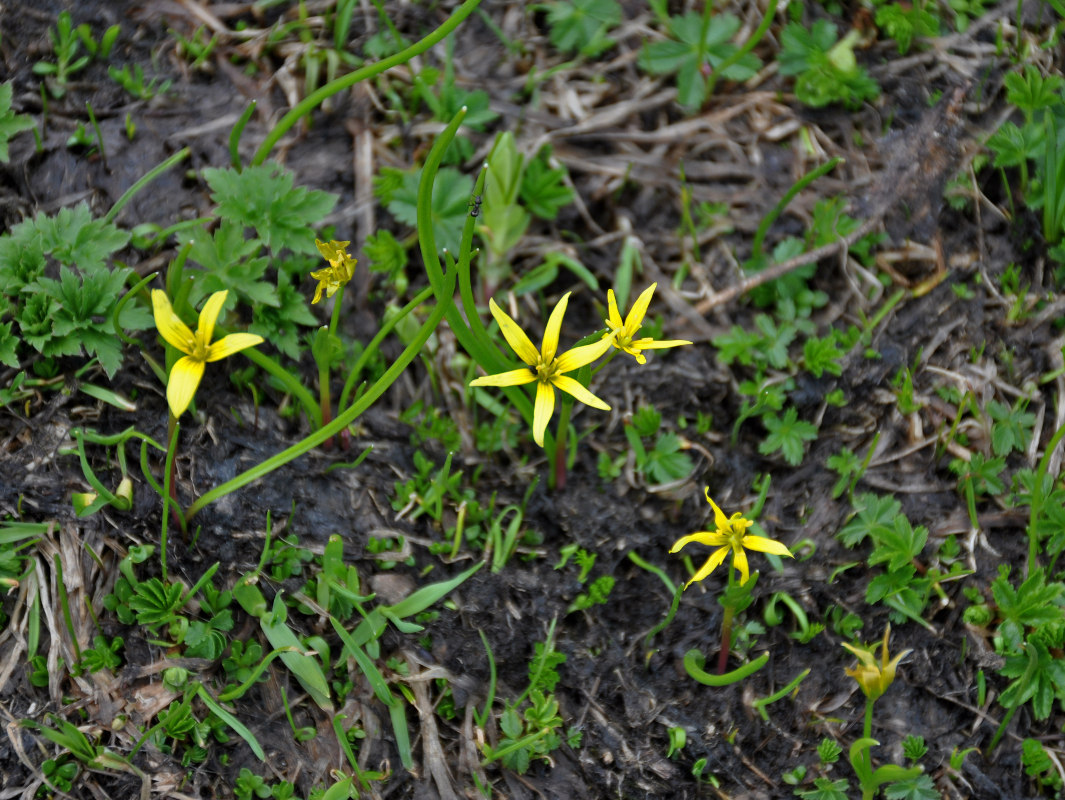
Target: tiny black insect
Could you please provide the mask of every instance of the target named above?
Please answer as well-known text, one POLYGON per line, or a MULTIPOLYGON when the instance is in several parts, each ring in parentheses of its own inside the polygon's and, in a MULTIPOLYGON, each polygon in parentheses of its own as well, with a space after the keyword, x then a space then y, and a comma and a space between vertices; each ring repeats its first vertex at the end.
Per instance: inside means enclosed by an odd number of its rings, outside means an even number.
POLYGON ((482 200, 482 195, 475 195, 468 205, 470 209, 470 216, 475 217, 479 216, 482 200))

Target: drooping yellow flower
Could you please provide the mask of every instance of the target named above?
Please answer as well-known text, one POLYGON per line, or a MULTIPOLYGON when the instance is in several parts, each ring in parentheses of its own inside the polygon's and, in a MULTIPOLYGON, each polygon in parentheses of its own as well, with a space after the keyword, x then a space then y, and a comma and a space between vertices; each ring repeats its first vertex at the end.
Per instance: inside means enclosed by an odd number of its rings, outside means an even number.
POLYGON ((354 269, 357 262, 347 254, 346 248, 351 242, 331 240, 328 244, 316 239, 315 243, 322 256, 329 262, 330 266, 310 273, 311 277, 319 281, 311 304, 317 304, 321 299, 324 290, 327 297, 331 298, 341 286, 345 285, 354 276, 354 269))
POLYGON ((745 550, 751 550, 784 556, 793 557, 788 548, 783 544, 769 538, 746 534, 746 529, 754 524, 738 512, 728 518, 709 496, 707 487, 706 498, 713 508, 716 530, 697 532, 681 538, 672 547, 670 552, 674 554, 691 542, 696 542, 718 548, 687 583, 685 588, 695 582, 705 579, 722 563, 731 550, 732 556, 731 566, 740 570, 741 584, 746 583, 749 577, 749 566, 745 550))
POLYGON ((635 338, 641 327, 657 284, 653 283, 636 300, 624 321, 621 317, 613 290, 608 290, 608 317, 605 321, 611 333, 615 335, 614 346, 634 357, 640 365, 647 361, 640 351, 652 349, 662 349, 693 344, 686 340, 655 340, 649 337, 639 339, 635 338))
POLYGON ((613 343, 612 334, 593 344, 574 348, 556 358, 561 325, 570 293, 566 293, 550 314, 539 352, 525 333, 494 301, 490 299, 490 309, 505 338, 517 355, 530 368, 522 368, 475 379, 470 384, 476 386, 515 386, 536 382, 533 430, 535 442, 543 448, 545 429, 553 413, 555 402, 554 388, 558 388, 585 404, 603 410, 610 410, 610 406, 597 397, 576 380, 565 374, 592 362, 604 354, 613 343))
POLYGON ((856 680, 863 692, 870 701, 874 701, 882 695, 894 680, 897 666, 912 650, 905 650, 889 660, 888 645, 890 624, 886 626, 881 646, 881 655, 879 663, 874 654, 875 646, 861 647, 846 643, 842 645, 858 658, 860 663, 854 668, 845 668, 845 673, 856 680))
POLYGON ((169 299, 163 290, 152 290, 153 309, 156 327, 166 342, 185 354, 172 367, 167 383, 167 398, 170 409, 175 418, 180 417, 191 402, 205 370, 205 363, 220 360, 244 349, 262 343, 263 337, 247 333, 230 334, 215 342, 211 341, 216 322, 226 299, 227 291, 214 292, 203 306, 195 333, 186 326, 174 311, 169 299))

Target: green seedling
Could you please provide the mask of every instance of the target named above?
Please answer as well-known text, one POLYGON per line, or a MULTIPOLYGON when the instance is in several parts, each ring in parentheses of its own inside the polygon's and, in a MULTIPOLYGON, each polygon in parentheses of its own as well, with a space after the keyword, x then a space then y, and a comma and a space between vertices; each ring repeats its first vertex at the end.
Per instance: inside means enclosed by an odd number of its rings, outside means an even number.
POLYGON ((678 435, 668 432, 659 433, 661 422, 661 416, 652 406, 642 406, 633 416, 631 424, 625 425, 625 432, 631 451, 634 456, 636 471, 644 477, 651 486, 672 483, 687 478, 694 469, 694 463, 684 450, 688 445, 678 435), (653 440, 653 446, 649 448, 644 444, 644 439, 653 440))
POLYGON ((814 107, 821 107, 838 102, 849 108, 858 108, 864 101, 874 99, 880 94, 878 85, 857 62, 854 51, 862 34, 855 28, 841 40, 837 40, 837 30, 834 24, 824 19, 818 19, 809 30, 796 21, 785 26, 780 39, 779 67, 781 75, 796 76, 795 93, 801 102, 814 107))
POLYGON ((667 758, 673 758, 680 753, 686 744, 687 740, 686 732, 684 728, 679 726, 675 726, 670 728, 668 732, 669 736, 669 749, 667 753, 667 758))
POLYGON ((897 42, 899 55, 908 52, 915 38, 931 38, 939 36, 939 20, 935 13, 936 7, 934 3, 918 2, 911 5, 895 2, 888 2, 878 5, 875 16, 875 22, 880 29, 897 42))
POLYGON ((622 7, 614 0, 566 0, 531 6, 547 11, 547 22, 550 28, 549 37, 552 44, 562 52, 575 53, 587 58, 594 58, 613 47, 616 43, 609 37, 609 31, 621 23, 622 7))
POLYGON ((653 75, 676 75, 679 103, 687 109, 696 110, 705 102, 711 90, 705 71, 707 67, 714 70, 721 69, 721 76, 729 80, 744 81, 753 76, 761 66, 761 60, 748 52, 733 60, 740 48, 730 42, 741 26, 740 19, 731 14, 711 14, 711 5, 706 5, 702 14, 690 12, 681 16, 669 16, 666 23, 669 38, 664 41, 647 43, 641 52, 639 65, 653 75))
POLYGON ((188 39, 177 31, 169 28, 169 32, 178 42, 178 53, 191 60, 189 64, 190 69, 207 71, 210 67, 208 60, 218 41, 218 34, 214 32, 208 40, 204 26, 199 26, 188 39))
POLYGON ((140 100, 149 100, 164 93, 170 88, 171 80, 160 81, 159 77, 151 78, 146 84, 143 69, 140 65, 125 65, 120 68, 113 66, 108 67, 108 73, 111 79, 120 86, 133 97, 140 100))
POLYGON ((602 605, 607 603, 615 582, 613 576, 605 575, 596 579, 588 588, 588 592, 579 594, 567 609, 567 614, 576 611, 588 610, 596 605, 602 605))
POLYGON ((9 141, 19 133, 34 128, 35 123, 32 117, 15 113, 11 107, 13 91, 13 83, 9 81, 0 85, 0 163, 9 163, 9 141))
POLYGON ((79 55, 82 45, 82 38, 74 28, 71 16, 68 11, 63 11, 58 14, 56 28, 49 31, 56 60, 52 62, 41 60, 33 66, 33 73, 46 77, 51 94, 57 98, 63 97, 67 89, 70 77, 75 73, 85 68, 91 59, 91 55, 79 55))

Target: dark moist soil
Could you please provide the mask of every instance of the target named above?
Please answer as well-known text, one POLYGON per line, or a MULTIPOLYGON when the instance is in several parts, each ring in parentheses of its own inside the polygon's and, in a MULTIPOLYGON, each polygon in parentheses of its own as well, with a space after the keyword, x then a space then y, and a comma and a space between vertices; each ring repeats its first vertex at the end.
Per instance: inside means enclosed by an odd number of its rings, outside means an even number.
MULTIPOLYGON (((860 736, 864 699, 842 669, 851 662, 831 629, 800 646, 783 624, 757 640, 772 653, 768 666, 746 682, 723 688, 701 686, 686 675, 682 657, 694 647, 717 660, 720 575, 687 590, 671 625, 647 642, 672 598, 661 579, 632 564, 630 551, 684 580, 680 562, 666 554, 677 537, 713 525, 703 486, 727 512, 751 507, 753 480, 767 472, 773 480, 760 520, 770 536, 788 543, 810 538, 816 553, 777 572, 763 564, 751 620, 773 591, 789 592, 815 621, 836 607, 862 616, 862 638, 876 641, 888 620, 884 608, 863 601, 871 571, 834 537, 851 512, 849 501, 830 497, 837 476, 823 465, 844 446, 863 454, 878 433, 877 453, 858 490, 896 495, 911 522, 928 527, 930 547, 969 530, 967 514, 943 453, 913 444, 952 423, 931 391, 937 368, 961 375, 977 391, 991 392, 996 353, 1013 353, 1011 385, 1054 368, 1054 331, 1039 318, 1006 327, 1002 301, 972 279, 991 282, 1013 261, 1036 294, 1047 279, 1018 226, 940 208, 941 189, 993 117, 1000 65, 990 60, 979 78, 959 74, 928 56, 894 68, 891 42, 868 55, 885 96, 859 111, 809 110, 783 95, 779 76, 751 92, 725 84, 707 114, 757 101, 779 118, 738 113, 686 139, 636 146, 622 132, 657 130, 685 119, 669 99, 641 102, 609 132, 554 137, 555 153, 568 167, 588 213, 567 209, 556 225, 534 227, 533 235, 590 242, 625 216, 647 246, 649 277, 658 279, 667 335, 692 339, 697 346, 652 357, 644 368, 622 359, 597 391, 615 407, 609 416, 577 415, 579 428, 596 423, 561 491, 548 492, 542 479, 527 504, 526 525, 543 539, 495 575, 483 569, 458 589, 421 640, 387 632, 381 654, 449 673, 458 716, 435 722, 456 792, 475 797, 468 709, 483 707, 490 677, 481 632, 494 651, 501 699, 517 697, 526 685, 534 646, 555 622, 557 647, 567 657, 556 692, 564 722, 584 732, 580 748, 562 747, 523 776, 488 768, 497 797, 788 797, 781 773, 816 761, 816 744, 828 736, 847 746, 860 736), (684 163, 696 200, 729 201, 736 231, 728 246, 744 259, 756 224, 806 168, 792 149, 760 137, 770 123, 788 119, 818 129, 830 154, 858 154, 804 195, 773 229, 773 238, 803 232, 815 194, 849 196, 853 214, 882 214, 896 251, 908 236, 939 253, 950 271, 920 297, 907 297, 874 332, 875 361, 856 349, 839 377, 801 377, 792 398, 803 419, 818 419, 821 434, 798 468, 759 454, 760 426, 748 421, 733 444, 729 435, 744 398, 707 340, 736 324, 749 327, 756 309, 741 301, 699 315, 659 270, 679 262, 676 164, 684 163), (609 484, 597 478, 596 453, 625 453, 624 421, 647 403, 668 421, 712 414, 715 429, 703 437, 688 429, 696 472, 669 492, 650 493, 631 472, 609 484), (609 603, 585 612, 565 613, 581 588, 573 568, 554 570, 560 548, 574 542, 599 556, 592 574, 617 578, 609 603), (889 381, 909 364, 925 410, 903 418, 889 381), (771 705, 765 722, 751 705, 806 669, 812 670, 794 696, 771 705), (680 756, 667 758, 669 730, 680 726, 688 736, 680 756), (889 132, 877 145, 853 152, 849 143, 871 131, 889 132), (720 788, 695 780, 691 768, 701 759, 720 788), (834 388, 847 395, 842 409, 823 402, 834 388), (958 89, 968 93, 960 110, 945 107, 958 89), (975 286, 975 297, 961 299, 956 285, 975 286)), ((245 159, 288 103, 263 68, 280 64, 265 55, 251 78, 226 60, 235 43, 223 41, 210 74, 187 72, 166 29, 192 34, 195 3, 16 3, 0 11, 0 80, 14 81, 16 110, 41 118, 41 95, 30 67, 49 52, 48 30, 64 7, 99 33, 115 21, 124 28, 111 63, 134 63, 174 82, 164 98, 132 102, 95 61, 60 100, 50 99, 40 150, 26 134, 13 142, 11 163, 0 167, 0 226, 86 200, 99 216, 141 175, 185 145, 192 157, 151 184, 117 218, 122 226, 194 218, 213 207, 196 170, 228 164, 228 131, 249 100, 260 102, 242 140, 245 159), (89 100, 104 136, 106 159, 65 145, 89 100), (123 131, 128 112, 138 127, 132 144, 123 131)), ((417 400, 445 407, 466 430, 473 419, 455 395, 435 396, 419 363, 359 425, 355 451, 374 446, 358 469, 326 469, 353 454, 315 451, 204 510, 194 541, 171 532, 169 564, 188 586, 218 561, 217 585, 228 585, 257 565, 268 524, 315 550, 339 533, 348 559, 386 603, 473 564, 470 552, 449 566, 427 551, 444 534, 423 518, 412 522, 393 511, 394 484, 412 474, 415 444, 397 413, 417 400), (385 571, 367 547, 370 536, 406 536, 416 566, 385 571)), ((962 625, 959 584, 947 583, 943 604, 930 606, 925 627, 911 622, 892 627, 891 652, 913 649, 877 710, 873 733, 881 763, 904 763, 900 741, 913 732, 930 745, 924 764, 944 797, 1015 798, 1036 791, 1019 767, 1020 738, 1059 742, 1060 714, 1038 723, 1022 708, 991 758, 983 756, 1003 709, 977 706, 977 670, 986 671, 992 697, 1002 688, 982 636, 962 625), (949 770, 950 755, 976 747, 958 775, 949 770)), ((42 551, 42 570, 64 540, 100 554, 104 570, 86 555, 77 596, 100 606, 126 547, 159 541, 160 510, 155 493, 137 484, 134 511, 74 519, 69 494, 87 489, 75 458, 63 453, 75 425, 110 433, 132 426, 160 441, 165 438, 165 399, 150 370, 132 355, 113 387, 137 400, 137 412, 125 414, 78 393, 71 362, 64 388, 0 410, 0 515, 59 522, 42 551)), ((302 796, 344 763, 325 717, 309 701, 297 704, 296 723, 318 727, 321 737, 295 746, 279 700, 279 685, 298 691, 276 665, 267 681, 235 704, 235 711, 268 751, 265 766, 236 738, 195 770, 147 747, 133 761, 152 778, 152 796, 230 797, 240 768, 295 782, 302 796)), ((298 440, 304 427, 216 379, 204 382, 182 436, 179 491, 185 502, 298 440)), ((58 699, 85 710, 75 719, 119 753, 130 749, 109 725, 125 699, 157 692, 167 652, 102 612, 103 631, 125 636, 124 666, 117 676, 34 689, 23 661, 0 682, 0 707, 6 724, 65 712, 58 699)), ((337 193, 336 238, 361 242, 352 176, 352 131, 396 124, 356 90, 279 150, 300 184, 337 193)), ((569 123, 552 106, 519 106, 523 64, 507 58, 498 40, 475 15, 459 30, 456 67, 466 87, 486 89, 522 146, 569 123)), ((365 768, 394 770, 375 797, 437 797, 415 711, 409 713, 418 770, 400 768, 385 708, 360 684, 354 706, 369 734, 360 751, 365 768)), ((976 584, 986 587, 1001 565, 1024 563, 1024 517, 992 509, 984 519, 988 536, 965 546, 976 584)), ((478 498, 519 504, 533 478, 547 473, 539 450, 524 448, 484 463, 476 483, 478 498)), ((12 723, 0 745, 0 797, 15 797, 52 749, 12 723)), ((541 59, 547 51, 542 17, 513 4, 485 2, 488 15, 541 59)), ((813 282, 831 298, 816 323, 856 321, 855 296, 836 259, 826 259, 813 282)), ((71 796, 135 797, 141 780, 121 773, 84 774, 71 796)), ((431 140, 399 124, 397 139, 378 146, 377 165, 410 166, 431 140)), ((445 9, 387 3, 386 10, 411 38, 440 22, 445 9)), ((581 258, 609 285, 621 242, 616 237, 601 247, 578 246, 581 258)), ((363 279, 346 331, 365 340, 374 331, 369 281, 363 279)), ((625 102, 636 78, 630 61, 608 73, 602 106, 625 102)), ((936 262, 917 256, 897 262, 896 283, 913 286, 936 276, 936 262)), ((714 254, 693 277, 719 289, 737 280, 728 260, 714 254)), ((162 269, 174 253, 119 253, 143 276, 162 269)), ((470 476, 483 462, 465 447, 452 466, 470 476)), ((0 664, 19 651, 18 636, 0 635, 0 664)), ((258 627, 239 613, 234 638, 254 639, 258 627)), ((1055 408, 1049 392, 1030 407, 1052 420, 1055 408)), ((94 467, 106 483, 118 474, 100 455, 94 467)), ((420 446, 439 465, 447 454, 437 442, 420 446)), ((232 27, 234 8, 206 5, 232 27)), ((638 44, 631 31, 618 50, 633 55, 638 44)), ((588 296, 576 295, 573 307, 593 314, 588 296)), ((627 3, 628 20, 645 11, 640 3, 627 3)), ((852 777, 843 759, 831 775, 852 777)), ((548 300, 572 287, 561 278, 548 300)))

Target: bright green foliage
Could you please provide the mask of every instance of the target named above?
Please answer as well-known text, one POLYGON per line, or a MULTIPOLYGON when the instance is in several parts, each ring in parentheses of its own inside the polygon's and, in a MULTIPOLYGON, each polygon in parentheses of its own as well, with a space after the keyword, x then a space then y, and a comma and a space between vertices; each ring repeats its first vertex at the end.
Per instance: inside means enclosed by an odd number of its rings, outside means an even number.
POLYGON ((90 60, 90 55, 79 55, 81 42, 73 26, 72 17, 68 11, 63 11, 58 14, 56 29, 49 31, 56 57, 56 62, 40 61, 33 66, 33 73, 47 77, 52 95, 58 98, 64 96, 70 76, 86 67, 90 60))
MULTIPOLYGON (((698 109, 708 97, 708 83, 703 71, 705 65, 715 68, 737 51, 738 47, 730 42, 741 26, 740 20, 732 14, 719 14, 708 18, 692 11, 681 16, 670 17, 668 24, 669 40, 645 44, 640 56, 639 65, 653 75, 676 74, 679 103, 690 110, 698 109)), ((730 80, 743 81, 753 76, 761 66, 761 61, 749 52, 726 69, 722 76, 730 80)))
POLYGON ((1037 781, 1041 789, 1060 793, 1063 787, 1063 782, 1054 762, 1047 753, 1042 743, 1034 739, 1024 739, 1022 746, 1021 763, 1023 764, 1026 774, 1037 781))
POLYGON ((935 4, 918 2, 913 4, 889 3, 880 6, 876 12, 875 21, 878 27, 897 42, 899 54, 907 53, 915 37, 935 37, 939 35, 939 21, 934 12, 935 4))
POLYGON ((824 777, 819 777, 814 779, 814 788, 805 790, 797 789, 793 793, 804 800, 848 800, 849 782, 845 779, 834 780, 824 777))
POLYGON ((34 122, 32 118, 26 115, 17 114, 11 110, 11 104, 13 91, 11 82, 0 84, 0 163, 9 163, 9 153, 8 144, 9 140, 19 133, 34 128, 34 122))
POLYGON ((610 29, 620 24, 622 17, 622 8, 616 0, 565 0, 547 4, 547 21, 550 28, 549 38, 553 45, 563 52, 578 52, 584 56, 592 58, 611 48, 616 43, 607 35, 610 29))
POLYGON ((1003 79, 1007 101, 1023 112, 1027 122, 1033 120, 1038 110, 1051 109, 1062 104, 1063 100, 1061 92, 1065 85, 1065 79, 1058 75, 1050 75, 1043 77, 1039 69, 1032 64, 1025 64, 1023 75, 1015 72, 1008 73, 1003 79))
POLYGON ((837 346, 837 338, 834 332, 823 338, 811 337, 804 342, 803 351, 803 362, 806 368, 814 377, 819 378, 826 372, 832 375, 838 376, 842 374, 842 365, 840 360, 846 352, 837 346))
POLYGON ((408 262, 407 252, 389 230, 382 230, 368 236, 363 249, 367 262, 368 269, 373 272, 386 273, 388 281, 402 281, 406 286, 406 278, 403 272, 408 262))
POLYGON ((838 532, 837 537, 847 548, 852 548, 859 544, 867 537, 879 538, 880 533, 893 528, 895 518, 901 514, 901 504, 892 496, 881 497, 870 493, 862 493, 854 499, 855 516, 838 532))
POLYGON ((171 84, 170 80, 161 80, 157 77, 153 77, 146 84, 143 69, 140 65, 124 65, 120 68, 113 65, 108 68, 108 73, 112 80, 128 92, 133 97, 142 100, 149 100, 160 94, 165 93, 171 84))
POLYGON ((828 458, 825 465, 838 473, 840 477, 832 488, 832 498, 838 498, 849 488, 853 489, 852 479, 861 474, 862 460, 848 448, 844 446, 839 453, 828 458))
POLYGON ((109 643, 106 637, 97 634, 93 640, 94 648, 82 650, 81 667, 91 673, 103 670, 115 671, 121 664, 121 658, 117 652, 125 645, 122 637, 116 636, 109 643))
POLYGON ((912 762, 916 762, 925 756, 928 752, 928 748, 923 737, 910 734, 906 736, 902 744, 904 756, 912 762))
MULTIPOLYGON (((448 167, 439 170, 433 189, 431 202, 434 240, 438 251, 445 248, 452 253, 457 253, 460 246, 461 232, 468 210, 468 204, 473 186, 472 179, 453 168, 448 167)), ((417 194, 422 170, 404 172, 386 167, 375 181, 374 192, 397 220, 413 227, 417 220, 417 194)))
POLYGON ((818 746, 817 750, 819 758, 822 764, 832 764, 836 762, 843 752, 843 748, 835 740, 828 738, 824 738, 818 746))
POLYGON ((799 465, 802 460, 805 441, 816 441, 818 430, 816 426, 808 422, 798 419, 798 411, 793 407, 788 407, 782 418, 773 413, 763 414, 763 422, 768 432, 766 439, 759 445, 759 452, 766 456, 780 450, 786 462, 793 466, 799 465))
POLYGON ((1000 696, 999 701, 1004 708, 1011 709, 1030 701, 1034 717, 1038 720, 1047 719, 1052 711, 1055 699, 1065 699, 1065 662, 1051 654, 1046 644, 1036 638, 1030 638, 1026 644, 1024 652, 1007 656, 1005 664, 1000 670, 1001 675, 1013 679, 1000 696))
POLYGON ((1024 452, 1029 444, 1036 418, 1034 414, 1026 411, 1027 401, 1021 399, 1012 407, 997 401, 991 401, 986 409, 993 421, 992 430, 992 447, 996 456, 1004 456, 1015 450, 1024 452))
POLYGON ((304 295, 299 288, 299 282, 318 261, 301 256, 295 256, 282 262, 279 266, 276 287, 272 288, 276 303, 261 303, 253 306, 252 322, 248 328, 249 332, 259 335, 291 359, 298 359, 303 350, 307 329, 318 325, 318 321, 308 306, 304 295), (302 269, 291 269, 289 267, 301 265, 302 269))
POLYGON ((991 587, 1001 620, 998 630, 1007 651, 1016 651, 1020 649, 1029 629, 1037 629, 1043 626, 1061 623, 1064 617, 1062 607, 1064 586, 1059 582, 1047 583, 1043 571, 1039 569, 1035 570, 1015 589, 1009 582, 1010 566, 1000 565, 998 577, 992 583, 991 587))
POLYGON ((940 800, 942 796, 930 777, 925 774, 920 774, 889 784, 883 791, 883 796, 889 800, 940 800))
MULTIPOLYGON (((661 421, 661 414, 651 406, 641 406, 633 416, 631 424, 625 427, 626 438, 635 457, 635 469, 640 473, 652 484, 662 484, 681 479, 690 474, 694 468, 692 460, 683 450, 683 443, 678 436, 670 432, 659 433, 661 421), (657 436, 650 450, 642 440, 657 436)), ((608 462, 602 462, 603 472, 609 472, 607 468, 608 462)))
POLYGON ((929 531, 923 526, 913 527, 904 515, 899 515, 894 520, 893 526, 878 528, 873 551, 867 560, 870 565, 884 563, 889 571, 896 571, 909 564, 923 551, 929 531))
POLYGON ((548 693, 553 692, 560 678, 556 669, 566 662, 567 658, 564 654, 554 649, 553 642, 546 644, 538 641, 534 646, 534 657, 529 667, 529 681, 532 688, 541 690, 548 693))
POLYGON ((531 159, 525 165, 519 192, 522 202, 529 211, 541 219, 554 220, 562 208, 572 203, 574 198, 574 192, 565 182, 567 172, 564 166, 552 167, 550 163, 551 151, 550 146, 545 146, 531 159))
POLYGON ((204 271, 197 275, 189 294, 189 304, 198 308, 201 300, 212 293, 225 290, 229 290, 226 306, 231 310, 241 303, 279 306, 276 289, 263 279, 270 261, 265 255, 260 256, 261 244, 258 239, 244 239, 244 225, 225 219, 211 234, 202 226, 198 226, 179 237, 181 244, 190 244, 189 259, 203 267, 204 271))
POLYGON ((781 49, 778 57, 781 75, 796 76, 795 94, 801 102, 814 107, 821 107, 838 102, 849 108, 858 108, 863 101, 879 96, 879 87, 857 63, 853 50, 860 34, 854 30, 838 42, 836 25, 819 18, 808 32, 800 23, 790 23, 781 34, 781 49))
POLYGON ((735 361, 746 366, 785 368, 789 363, 788 348, 798 334, 795 326, 786 322, 779 324, 767 314, 757 314, 754 320, 757 331, 747 331, 739 326, 733 326, 729 333, 715 337, 712 342, 719 351, 718 356, 727 366, 735 361))
POLYGON ((334 207, 338 196, 322 191, 295 187, 292 174, 276 163, 246 167, 241 173, 233 169, 208 168, 203 171, 203 177, 212 190, 212 198, 218 205, 216 212, 222 219, 255 229, 258 237, 275 255, 286 248, 298 253, 316 253, 313 230, 334 207))
MULTIPOLYGON (((106 263, 112 254, 129 242, 129 234, 102 220, 93 219, 86 203, 73 208, 63 209, 54 217, 43 215, 33 220, 25 220, 0 237, 0 295, 10 298, 0 306, 0 319, 9 313, 15 323, 0 324, 0 360, 12 367, 18 367, 18 338, 47 357, 70 356, 83 352, 98 357, 108 376, 113 376, 121 363, 121 344, 114 335, 111 316, 118 299, 124 294, 126 279, 133 273, 129 268, 110 269, 106 263), (58 280, 45 275, 52 260, 60 264, 58 280)), ((131 304, 126 307, 121 322, 126 329, 144 329, 152 324, 150 313, 131 304)))
POLYGON ((959 476, 959 487, 967 492, 971 490, 976 495, 988 494, 995 495, 1001 494, 1005 489, 1005 485, 999 476, 1005 467, 1005 459, 1001 457, 989 459, 977 452, 972 454, 971 459, 967 462, 962 459, 953 459, 949 465, 950 470, 959 476))
POLYGON ((580 593, 567 609, 567 613, 591 608, 596 605, 606 604, 616 581, 612 576, 604 575, 596 579, 588 588, 587 593, 580 593))

